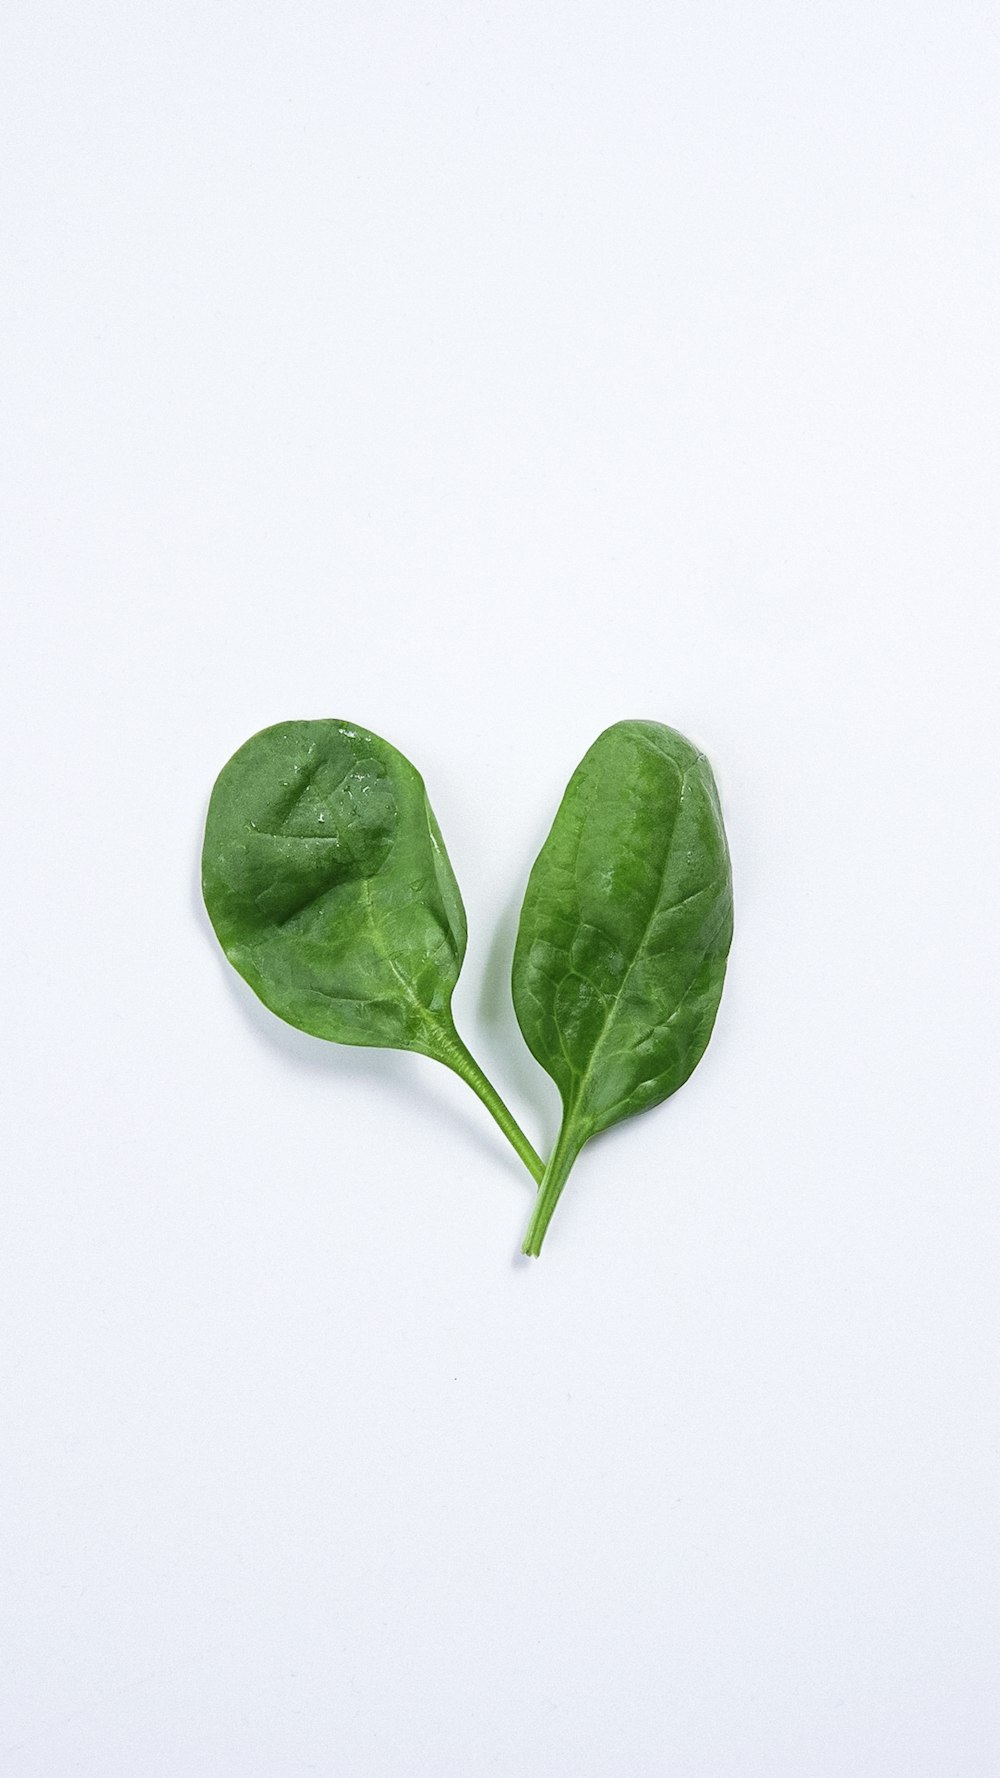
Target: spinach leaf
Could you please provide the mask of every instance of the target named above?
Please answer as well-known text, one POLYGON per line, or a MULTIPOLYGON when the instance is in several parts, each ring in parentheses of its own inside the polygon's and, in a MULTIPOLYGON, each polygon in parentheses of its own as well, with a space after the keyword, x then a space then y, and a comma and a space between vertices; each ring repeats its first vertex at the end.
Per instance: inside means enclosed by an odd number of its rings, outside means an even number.
POLYGON ((229 960, 266 1005, 289 1024, 327 1041, 414 1050, 442 1062, 466 1081, 481 1098, 536 1180, 543 1174, 541 1160, 457 1034, 450 1005, 466 947, 466 921, 461 896, 419 773, 392 745, 365 730, 338 720, 281 723, 252 736, 223 768, 210 798, 203 852, 203 894, 212 925, 229 960))
POLYGON ((529 1049, 558 1085, 563 1102, 562 1128, 543 1177, 523 1251, 538 1255, 556 1203, 580 1149, 595 1134, 664 1100, 687 1080, 707 1046, 718 1008, 732 932, 732 889, 729 857, 715 781, 706 758, 679 733, 655 722, 616 723, 597 739, 571 778, 550 833, 530 874, 515 949, 512 984, 516 1015, 529 1049))

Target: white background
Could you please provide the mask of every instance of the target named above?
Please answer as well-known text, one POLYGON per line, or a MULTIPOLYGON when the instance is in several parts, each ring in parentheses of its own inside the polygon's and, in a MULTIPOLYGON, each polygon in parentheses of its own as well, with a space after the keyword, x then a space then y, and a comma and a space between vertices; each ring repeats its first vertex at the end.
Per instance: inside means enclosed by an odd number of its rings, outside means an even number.
POLYGON ((0 1773, 9 1778, 994 1778, 999 1769, 997 1021, 1000 11, 982 4, 465 3, 15 4, 3 44, 3 947, 0 1598, 0 1773), (279 1026, 225 966, 200 907, 196 865, 209 786, 229 753, 268 722, 329 715, 365 724, 395 742, 424 772, 468 906, 472 942, 455 1006, 463 1032, 540 1144, 554 1137, 557 1097, 516 1034, 506 983, 520 891, 567 777, 600 728, 623 716, 663 719, 699 740, 717 767, 734 853, 738 929, 716 1039, 684 1092, 583 1155, 537 1263, 517 1259, 531 1188, 483 1110, 459 1082, 421 1058, 329 1049, 279 1026))

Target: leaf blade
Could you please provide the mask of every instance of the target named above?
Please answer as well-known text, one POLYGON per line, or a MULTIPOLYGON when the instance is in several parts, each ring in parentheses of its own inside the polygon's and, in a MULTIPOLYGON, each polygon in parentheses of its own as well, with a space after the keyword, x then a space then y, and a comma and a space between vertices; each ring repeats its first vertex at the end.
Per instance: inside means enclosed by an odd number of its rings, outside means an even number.
POLYGON ((281 723, 250 738, 221 771, 210 800, 203 854, 203 889, 209 916, 228 958, 265 1004, 289 1023, 328 1041, 403 1048, 439 1056, 439 1033, 451 1029, 450 1000, 465 952, 466 926, 461 897, 417 771, 394 747, 368 731, 340 721, 281 723))

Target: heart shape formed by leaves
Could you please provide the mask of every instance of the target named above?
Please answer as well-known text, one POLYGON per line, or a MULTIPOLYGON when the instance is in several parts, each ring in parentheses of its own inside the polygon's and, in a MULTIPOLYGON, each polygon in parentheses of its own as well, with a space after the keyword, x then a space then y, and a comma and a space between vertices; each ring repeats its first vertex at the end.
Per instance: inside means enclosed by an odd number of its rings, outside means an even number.
POLYGON ((530 1050, 557 1085, 563 1102, 562 1129, 545 1165, 457 1032, 451 1002, 466 948, 466 920, 460 892, 420 774, 389 742, 351 723, 322 720, 282 723, 252 736, 222 769, 211 794, 204 843, 201 880, 208 914, 226 956, 263 1002, 290 1025, 328 1041, 417 1051, 448 1066, 472 1087, 496 1120, 539 1187, 523 1250, 537 1255, 568 1173, 585 1142, 609 1126, 661 1102, 685 1082, 706 1048, 719 1005, 732 931, 732 872, 716 786, 707 758, 678 732, 655 722, 621 721, 599 736, 574 773, 528 881, 514 953, 512 991, 518 1023, 530 1050))

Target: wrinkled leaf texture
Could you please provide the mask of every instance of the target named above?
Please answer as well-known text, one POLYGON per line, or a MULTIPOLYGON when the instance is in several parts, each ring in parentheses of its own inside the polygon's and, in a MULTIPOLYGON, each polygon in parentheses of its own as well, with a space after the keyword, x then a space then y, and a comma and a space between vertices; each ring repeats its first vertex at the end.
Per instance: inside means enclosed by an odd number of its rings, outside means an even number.
POLYGON ((362 727, 334 720, 284 722, 252 736, 223 768, 213 789, 206 824, 202 868, 204 899, 213 926, 227 957, 263 1002, 286 1022, 319 1038, 347 1044, 420 1051, 452 1068, 477 1092, 536 1179, 542 1172, 541 1161, 455 1031, 450 1002, 466 949, 466 922, 461 895, 419 772, 395 747, 362 727))
POLYGON ((344 1043, 396 1047, 438 1055, 466 945, 466 920, 458 887, 418 771, 393 747, 367 731, 336 721, 281 723, 254 736, 235 754, 218 778, 210 802, 203 857, 203 885, 209 915, 226 954, 261 999, 284 1020, 317 1036, 344 1043))

